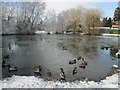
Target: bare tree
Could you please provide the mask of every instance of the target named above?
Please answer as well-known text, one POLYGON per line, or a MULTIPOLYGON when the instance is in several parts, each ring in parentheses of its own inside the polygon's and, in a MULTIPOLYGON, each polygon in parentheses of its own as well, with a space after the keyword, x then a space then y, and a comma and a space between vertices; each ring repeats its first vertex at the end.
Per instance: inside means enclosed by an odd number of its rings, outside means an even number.
POLYGON ((84 26, 87 31, 88 29, 87 33, 90 34, 91 34, 90 30, 93 29, 91 30, 96 30, 93 28, 100 25, 100 20, 102 16, 102 12, 98 9, 94 8, 89 8, 91 9, 86 9, 83 17, 84 19, 83 18, 84 24, 84 26))
POLYGON ((26 34, 34 33, 37 28, 36 26, 38 26, 43 25, 41 24, 45 21, 44 17, 43 13, 44 15, 44 11, 46 6, 45 2, 41 0, 42 1, 36 2, 31 1, 33 0, 29 1, 31 0, 26 0, 26 2, 4 2, 2 3, 3 9, 3 14, 2 12, 3 19, 2 17, 3 21, 3 32, 7 34, 7 33, 11 34, 15 33, 13 34, 17 33, 26 34), (13 31, 13 27, 14 29, 16 31, 13 31))
POLYGON ((52 32, 56 31, 57 27, 57 23, 56 18, 57 20, 56 13, 54 10, 50 10, 45 12, 47 13, 45 15, 47 19, 46 20, 44 24, 45 26, 45 30, 49 32, 50 31, 54 31, 52 32))
POLYGON ((67 10, 60 13, 57 17, 57 23, 58 27, 57 25, 58 30, 65 31, 72 31, 74 33, 78 32, 79 30, 80 32, 80 26, 82 26, 83 22, 82 23, 83 20, 82 15, 83 17, 84 9, 82 6, 80 6, 74 9, 67 10))

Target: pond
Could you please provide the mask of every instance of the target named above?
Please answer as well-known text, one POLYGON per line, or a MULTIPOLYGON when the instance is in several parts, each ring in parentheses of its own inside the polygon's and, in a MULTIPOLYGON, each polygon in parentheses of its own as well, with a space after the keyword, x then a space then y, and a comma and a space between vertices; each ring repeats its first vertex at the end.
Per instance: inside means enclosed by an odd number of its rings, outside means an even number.
POLYGON ((39 76, 34 73, 34 68, 40 65, 42 66, 41 76, 39 77, 46 78, 46 72, 49 68, 52 74, 52 79, 53 77, 55 81, 56 80, 60 78, 59 73, 60 75, 60 68, 63 68, 64 71, 66 76, 66 80, 72 81, 75 80, 81 80, 87 77, 90 81, 91 80, 97 81, 104 78, 111 72, 111 68, 113 64, 118 64, 118 58, 114 57, 116 52, 111 52, 115 49, 119 50, 118 49, 118 38, 116 37, 108 38, 100 36, 99 37, 95 36, 81 35, 61 35, 63 34, 57 35, 46 35, 44 34, 40 35, 19 35, 3 36, 2 39, 2 52, 3 56, 5 55, 9 55, 9 59, 5 61, 10 65, 16 66, 18 70, 19 71, 13 71, 9 72, 7 67, 2 68, 2 77, 5 78, 13 75, 30 76, 39 76), (88 63, 85 69, 79 67, 79 64, 83 62, 82 61, 77 59, 76 64, 69 64, 69 61, 73 60, 78 58, 79 56, 83 57, 86 62, 88 63), (103 46, 112 46, 112 50, 109 48, 105 49, 101 48, 103 46), (77 72, 74 76, 73 74, 73 70, 76 66, 77 68, 77 72))

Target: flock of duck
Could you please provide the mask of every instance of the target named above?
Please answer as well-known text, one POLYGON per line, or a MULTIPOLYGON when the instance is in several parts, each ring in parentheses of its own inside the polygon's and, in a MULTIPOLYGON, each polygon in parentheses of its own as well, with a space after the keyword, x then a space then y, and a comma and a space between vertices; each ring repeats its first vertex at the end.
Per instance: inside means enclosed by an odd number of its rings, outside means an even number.
MULTIPOLYGON (((12 66, 9 64, 8 64, 7 60, 8 60, 10 56, 8 55, 4 56, 2 56, 2 66, 3 68, 7 67, 9 72, 12 71, 18 71, 17 67, 16 66, 12 66)), ((34 73, 37 74, 41 75, 42 67, 40 64, 39 66, 38 66, 34 69, 34 73)), ((47 70, 46 74, 47 80, 51 80, 52 78, 51 79, 52 73, 49 71, 51 70, 47 70)))
MULTIPOLYGON (((11 57, 8 55, 4 56, 2 56, 2 65, 3 69, 5 67, 7 67, 9 72, 12 71, 18 71, 17 67, 16 66, 12 66, 9 64, 8 64, 7 60, 11 57)), ((77 60, 80 61, 78 60, 82 60, 82 63, 78 66, 81 68, 85 69, 86 65, 87 67, 87 62, 83 59, 85 58, 82 58, 81 56, 76 59, 69 61, 69 63, 70 65, 75 64, 76 64, 77 60)), ((41 77, 42 66, 40 65, 34 68, 34 73, 40 75, 41 77)), ((67 80, 65 78, 65 73, 63 69, 64 68, 60 68, 60 80, 65 80, 63 81, 67 80)), ((50 70, 48 69, 46 72, 46 76, 47 80, 51 80, 52 78, 52 74, 50 70)), ((77 68, 76 66, 73 70, 73 74, 74 76, 77 72, 77 68)))
POLYGON ((7 56, 2 56, 2 67, 5 68, 3 67, 8 67, 9 72, 12 71, 17 71, 17 67, 15 66, 10 66, 12 65, 8 64, 7 59, 9 59, 9 55, 5 55, 7 56))
MULTIPOLYGON (((71 61, 69 61, 69 63, 70 65, 75 64, 76 64, 77 61, 81 60, 83 62, 79 64, 79 67, 85 69, 88 64, 84 59, 84 57, 83 59, 80 55, 78 58, 71 61)), ((74 67, 73 71, 73 75, 75 75, 77 72, 77 67, 74 67)))
MULTIPOLYGON (((2 56, 2 65, 3 69, 5 67, 7 67, 9 72, 12 71, 18 71, 17 67, 15 66, 13 66, 9 64, 8 64, 7 60, 11 57, 8 55, 4 55, 6 56, 2 56)), ((79 67, 85 69, 88 64, 83 57, 80 56, 76 59, 74 59, 70 61, 69 62, 70 65, 76 64, 78 61, 82 61, 83 62, 79 64, 79 67)), ((39 74, 41 77, 41 72, 43 67, 40 65, 36 67, 35 67, 33 71, 35 74, 39 74)), ((66 81, 65 77, 65 73, 63 69, 64 68, 60 68, 60 80, 66 81)), ((46 79, 48 80, 52 80, 52 74, 50 70, 48 69, 46 72, 46 79)), ((73 71, 73 75, 75 75, 78 71, 77 72, 77 67, 74 67, 73 71)), ((117 65, 113 65, 112 69, 113 68, 114 68, 118 69, 119 67, 117 65)), ((67 48, 63 47, 63 50, 67 50, 67 48)), ((104 49, 106 47, 101 47, 101 49, 104 49)), ((106 51, 108 48, 107 46, 106 51)))
POLYGON ((76 64, 77 60, 80 61, 78 60, 82 60, 82 63, 78 65, 80 66, 78 67, 85 69, 88 64, 84 59, 85 58, 82 58, 81 56, 79 57, 78 58, 68 62, 70 63, 68 64, 76 64))

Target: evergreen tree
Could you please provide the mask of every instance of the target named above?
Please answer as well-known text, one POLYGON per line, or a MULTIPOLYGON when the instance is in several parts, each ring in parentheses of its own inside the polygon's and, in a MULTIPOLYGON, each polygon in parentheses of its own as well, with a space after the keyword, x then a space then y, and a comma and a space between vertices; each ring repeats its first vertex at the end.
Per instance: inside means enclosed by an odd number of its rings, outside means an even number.
POLYGON ((120 7, 118 7, 115 9, 114 16, 113 20, 116 21, 120 21, 120 7))
POLYGON ((106 17, 104 18, 103 19, 103 27, 108 27, 107 22, 108 24, 107 17, 106 17))
POLYGON ((109 26, 111 29, 112 25, 112 21, 110 17, 107 21, 108 28, 109 26))

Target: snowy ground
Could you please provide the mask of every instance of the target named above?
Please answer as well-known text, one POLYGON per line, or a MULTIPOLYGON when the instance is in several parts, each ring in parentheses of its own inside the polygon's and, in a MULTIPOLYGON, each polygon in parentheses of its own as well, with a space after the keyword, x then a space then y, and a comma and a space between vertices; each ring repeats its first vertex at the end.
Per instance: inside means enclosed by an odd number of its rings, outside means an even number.
POLYGON ((109 36, 116 37, 120 37, 120 34, 101 34, 104 36, 109 36))
POLYGON ((98 83, 99 82, 89 81, 81 81, 67 82, 63 82, 65 83, 58 81, 46 81, 40 78, 39 78, 32 76, 12 76, 11 78, 3 79, 5 80, 0 80, 0 89, 5 88, 118 88, 118 74, 115 74, 109 77, 106 77, 106 79, 102 80, 98 83))

